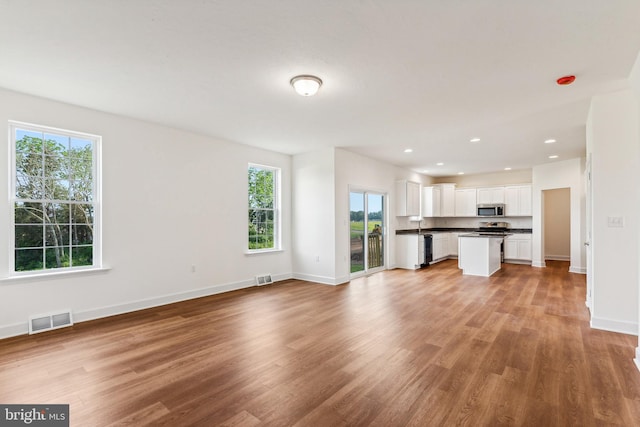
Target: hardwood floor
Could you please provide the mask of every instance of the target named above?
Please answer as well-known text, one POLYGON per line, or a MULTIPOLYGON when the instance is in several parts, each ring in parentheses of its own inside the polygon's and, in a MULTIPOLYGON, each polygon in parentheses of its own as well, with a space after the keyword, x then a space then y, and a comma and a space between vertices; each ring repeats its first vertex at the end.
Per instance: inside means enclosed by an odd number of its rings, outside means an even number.
POLYGON ((567 273, 568 263, 551 261, 545 270, 510 264, 490 278, 463 277, 452 260, 419 271, 390 270, 334 287, 291 280, 270 286, 234 292, 75 325, 67 329, 0 341, 0 403, 70 403, 71 426, 139 425, 170 426, 291 426, 377 425, 382 426, 514 425, 562 426, 640 425, 640 374, 632 363, 637 337, 589 329, 584 276, 567 273))

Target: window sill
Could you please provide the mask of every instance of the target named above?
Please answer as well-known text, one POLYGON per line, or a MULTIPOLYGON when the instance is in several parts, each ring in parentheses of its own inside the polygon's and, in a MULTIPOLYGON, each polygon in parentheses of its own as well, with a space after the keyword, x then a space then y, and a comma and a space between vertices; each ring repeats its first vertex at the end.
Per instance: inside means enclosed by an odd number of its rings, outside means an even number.
POLYGON ((253 250, 249 250, 245 251, 245 255, 256 255, 274 253, 280 252, 284 252, 284 250, 280 248, 276 249, 267 249, 253 250))
POLYGON ((97 267, 95 268, 90 268, 74 270, 60 271, 32 274, 24 274, 0 278, 0 284, 15 282, 35 280, 48 280, 66 276, 85 275, 90 275, 104 273, 112 269, 109 267, 97 267))

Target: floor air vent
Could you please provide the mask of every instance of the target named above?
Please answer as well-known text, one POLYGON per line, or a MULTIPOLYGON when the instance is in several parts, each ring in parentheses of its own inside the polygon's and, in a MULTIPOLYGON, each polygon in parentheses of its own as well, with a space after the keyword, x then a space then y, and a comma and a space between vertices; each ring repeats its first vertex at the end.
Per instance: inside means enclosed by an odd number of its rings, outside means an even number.
POLYGON ((29 334, 33 334, 37 333, 69 326, 73 325, 72 316, 71 311, 66 311, 62 312, 29 317, 29 334))
POLYGON ((271 274, 268 274, 264 275, 256 276, 256 284, 259 286, 270 284, 274 283, 273 282, 271 274))

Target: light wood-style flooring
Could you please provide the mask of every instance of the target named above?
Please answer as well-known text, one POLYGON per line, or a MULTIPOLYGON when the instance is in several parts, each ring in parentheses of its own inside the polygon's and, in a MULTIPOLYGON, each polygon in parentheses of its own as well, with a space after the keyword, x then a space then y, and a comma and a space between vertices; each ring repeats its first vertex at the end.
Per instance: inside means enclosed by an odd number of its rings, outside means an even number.
POLYGON ((0 341, 0 403, 70 403, 71 426, 141 425, 166 426, 371 426, 505 426, 640 426, 640 374, 633 363, 637 337, 590 329, 585 301, 585 276, 567 273, 568 263, 551 261, 546 269, 509 264, 491 278, 463 277, 452 260, 418 271, 390 270, 335 287, 292 280, 74 325, 70 328, 0 341))

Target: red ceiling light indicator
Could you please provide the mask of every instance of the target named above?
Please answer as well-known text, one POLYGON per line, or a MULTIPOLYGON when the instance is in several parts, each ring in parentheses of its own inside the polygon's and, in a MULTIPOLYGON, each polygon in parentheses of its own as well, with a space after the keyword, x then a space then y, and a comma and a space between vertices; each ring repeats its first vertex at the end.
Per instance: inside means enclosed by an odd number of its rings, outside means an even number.
POLYGON ((574 82, 575 80, 575 76, 573 75, 567 75, 569 76, 564 76, 557 79, 557 84, 560 85, 568 85, 574 82))

